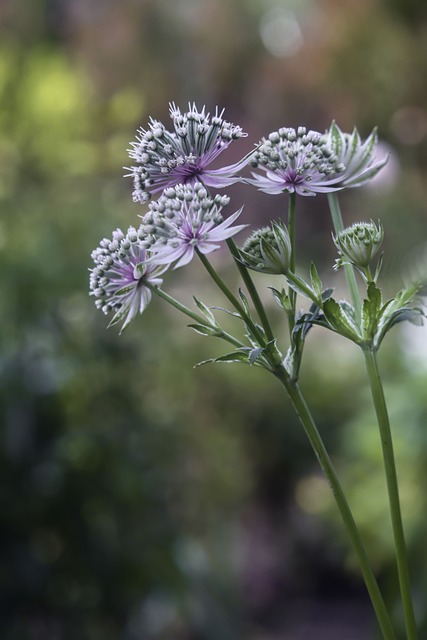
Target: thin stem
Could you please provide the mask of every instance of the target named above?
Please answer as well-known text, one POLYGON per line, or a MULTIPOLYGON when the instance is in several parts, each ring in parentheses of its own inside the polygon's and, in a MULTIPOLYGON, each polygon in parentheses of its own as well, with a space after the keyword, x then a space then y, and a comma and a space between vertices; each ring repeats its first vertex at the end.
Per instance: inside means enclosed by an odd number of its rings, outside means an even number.
MULTIPOLYGON (((189 317, 194 320, 199 324, 212 328, 212 325, 204 318, 193 311, 185 305, 181 303, 172 296, 156 286, 150 285, 150 283, 145 283, 145 286, 149 287, 153 292, 173 306, 178 310, 189 317)), ((220 327, 218 336, 228 342, 239 348, 246 346, 243 343, 220 327)))
POLYGON ((268 341, 273 341, 275 338, 263 305, 248 269, 243 265, 239 258, 239 252, 232 238, 226 240, 226 242, 249 293, 267 337, 268 341))
POLYGON ((349 535, 355 552, 358 558, 361 570, 384 640, 395 640, 395 636, 391 622, 374 574, 370 565, 369 559, 363 542, 332 462, 327 452, 324 444, 298 385, 290 383, 286 373, 283 369, 276 371, 276 376, 285 388, 298 415, 307 436, 330 486, 342 519, 349 535))
POLYGON ((247 313, 243 306, 230 290, 212 266, 206 256, 196 249, 196 252, 202 263, 211 277, 226 297, 231 303, 239 314, 260 346, 266 346, 266 342, 259 329, 254 323, 247 313))
MULTIPOLYGON (((357 320, 360 322, 362 312, 361 309, 361 303, 359 291, 353 266, 349 264, 342 265, 343 266, 346 279, 350 292, 357 320)), ((336 193, 328 193, 328 201, 334 229, 336 234, 343 230, 344 228, 338 197, 336 193)))
POLYGON ((406 547, 399 496, 398 483, 390 424, 383 387, 379 372, 375 351, 371 349, 363 349, 365 362, 371 388, 372 395, 380 432, 382 449, 386 478, 392 525, 395 545, 398 574, 407 634, 407 640, 416 640, 417 636, 416 625, 411 593, 406 547))
MULTIPOLYGON (((295 192, 289 194, 288 215, 288 229, 291 247, 289 266, 289 270, 291 273, 295 273, 296 258, 295 241, 295 220, 296 198, 295 192)), ((292 332, 295 324, 296 306, 296 292, 292 289, 289 290, 289 297, 292 311, 288 314, 289 322, 289 329, 292 339, 292 332)))

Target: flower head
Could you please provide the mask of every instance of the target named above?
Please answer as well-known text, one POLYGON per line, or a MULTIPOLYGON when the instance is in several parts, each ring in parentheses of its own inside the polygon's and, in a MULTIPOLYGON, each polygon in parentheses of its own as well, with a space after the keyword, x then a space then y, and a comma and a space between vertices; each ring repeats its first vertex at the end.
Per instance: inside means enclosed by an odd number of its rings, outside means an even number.
POLYGON ((220 189, 239 180, 234 175, 246 164, 247 158, 233 165, 217 169, 209 169, 211 164, 232 142, 246 135, 241 128, 223 119, 223 111, 216 110, 214 115, 206 114, 204 106, 200 112, 194 103, 189 105, 189 110, 183 113, 173 102, 170 106, 170 114, 173 124, 173 131, 169 131, 160 121, 150 118, 149 126, 147 130, 141 128, 138 132, 137 141, 131 143, 130 157, 138 163, 130 168, 134 183, 133 198, 135 202, 147 202, 152 195, 180 183, 191 183, 202 179, 205 185, 220 189))
POLYGON ((261 191, 271 194, 279 194, 283 192, 296 193, 307 196, 336 190, 342 187, 335 186, 337 175, 345 169, 339 159, 322 134, 314 131, 307 131, 305 127, 300 127, 296 130, 292 128, 283 128, 269 134, 268 138, 263 138, 251 159, 251 165, 264 173, 253 173, 254 178, 245 180, 258 187, 261 191))
POLYGON ((167 266, 154 265, 149 259, 148 245, 142 225, 137 231, 134 227, 130 227, 125 235, 119 228, 114 232, 111 240, 106 238, 102 240, 98 248, 93 251, 91 255, 95 265, 90 274, 90 294, 96 297, 95 305, 101 308, 104 314, 115 313, 111 321, 110 326, 123 321, 122 331, 128 325, 138 312, 142 313, 151 301, 152 294, 150 288, 146 285, 158 286, 162 284, 162 279, 158 277, 166 270, 167 266))
POLYGON ((339 256, 336 263, 336 269, 348 262, 362 269, 368 267, 380 248, 383 241, 384 233, 382 225, 378 221, 378 228, 372 220, 371 222, 359 222, 339 232, 333 239, 338 250, 339 256))
POLYGON ((222 208, 229 203, 229 197, 217 194, 214 198, 209 196, 204 186, 197 182, 193 184, 181 185, 166 189, 158 200, 150 203, 149 207, 150 211, 143 217, 143 224, 145 232, 150 236, 152 243, 153 261, 159 264, 170 264, 176 261, 175 268, 185 265, 192 260, 196 249, 202 253, 207 254, 219 248, 219 242, 231 237, 247 225, 230 226, 241 215, 239 210, 224 221, 221 212, 222 208))
POLYGON ((384 166, 388 160, 387 155, 380 160, 376 160, 376 148, 378 140, 376 129, 374 129, 366 140, 362 141, 356 127, 351 134, 342 132, 334 121, 326 133, 326 139, 328 144, 336 155, 339 162, 345 166, 345 170, 336 176, 337 184, 343 188, 357 187, 362 185, 374 177, 384 166))
POLYGON ((286 274, 289 270, 291 251, 291 243, 288 231, 285 225, 281 222, 272 222, 272 226, 259 229, 253 232, 241 247, 240 252, 241 260, 245 266, 259 272, 274 274, 286 274))

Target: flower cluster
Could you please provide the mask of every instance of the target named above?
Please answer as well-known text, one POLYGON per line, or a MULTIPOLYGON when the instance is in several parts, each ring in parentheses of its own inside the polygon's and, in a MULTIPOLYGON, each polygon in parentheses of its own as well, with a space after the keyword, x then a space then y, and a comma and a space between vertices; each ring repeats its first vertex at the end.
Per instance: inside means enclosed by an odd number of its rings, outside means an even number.
POLYGON ((264 173, 253 173, 253 179, 248 179, 248 182, 258 187, 261 191, 271 194, 279 194, 285 192, 296 193, 302 195, 315 195, 315 193, 329 192, 342 188, 337 184, 340 174, 346 169, 323 135, 314 131, 307 131, 305 127, 300 127, 296 130, 292 128, 282 128, 269 134, 267 139, 262 139, 250 162, 254 168, 259 169, 264 173))
MULTIPOLYGON (((307 196, 358 186, 371 179, 386 164, 387 158, 376 160, 377 135, 374 130, 364 143, 355 129, 352 134, 343 133, 334 122, 324 134, 301 127, 280 129, 269 134, 249 154, 233 165, 212 169, 211 165, 232 142, 246 135, 240 126, 234 125, 223 118, 224 111, 216 108, 213 115, 191 103, 184 112, 171 102, 170 115, 173 126, 169 129, 160 121, 150 118, 147 129, 141 129, 128 154, 136 163, 129 170, 134 183, 133 201, 149 205, 139 228, 130 227, 125 235, 119 228, 110 239, 104 239, 92 254, 94 265, 90 278, 90 293, 95 296, 97 306, 105 313, 114 313, 111 325, 122 321, 125 328, 138 312, 142 313, 150 301, 153 289, 166 296, 159 288, 162 283, 161 275, 172 265, 176 268, 187 264, 198 254, 206 264, 204 256, 218 249, 221 243, 241 231, 246 225, 234 224, 241 213, 241 209, 224 218, 223 210, 229 203, 229 196, 209 193, 208 188, 222 188, 238 181, 253 185, 269 194, 292 193, 307 196), (252 177, 244 178, 240 171, 250 163, 253 168, 252 177)), ((255 231, 244 244, 241 250, 232 249, 233 256, 248 268, 272 274, 286 274, 291 262, 292 248, 288 230, 282 222, 273 222, 271 226, 255 231)), ((335 241, 340 252, 339 264, 345 260, 360 264, 375 254, 377 240, 369 225, 360 225, 349 234, 337 237, 335 241)))
POLYGON ((125 235, 119 228, 113 232, 111 240, 104 238, 98 247, 90 254, 95 265, 90 274, 90 295, 94 295, 96 299, 95 304, 105 314, 114 313, 110 326, 123 321, 122 330, 128 325, 138 312, 142 313, 149 303, 152 296, 150 287, 162 285, 162 280, 159 276, 166 270, 168 266, 154 264, 150 259, 150 254, 145 232, 141 226, 137 231, 134 227, 130 227, 125 235))
POLYGON ((134 183, 133 198, 135 202, 145 203, 155 194, 168 187, 183 183, 191 183, 202 178, 205 185, 216 188, 224 188, 239 179, 234 176, 246 163, 245 159, 237 164, 217 169, 209 168, 212 162, 234 141, 246 135, 241 128, 223 119, 223 111, 216 110, 213 116, 205 112, 205 106, 200 112, 194 104, 189 106, 189 111, 184 113, 174 104, 170 104, 170 114, 173 124, 173 131, 169 131, 160 121, 150 118, 149 129, 139 129, 137 141, 131 143, 130 157, 138 163, 130 168, 134 183))
POLYGON ((197 182, 193 184, 182 184, 166 189, 157 201, 150 202, 149 211, 143 218, 143 229, 151 239, 151 249, 154 255, 153 260, 158 264, 171 264, 175 262, 175 268, 183 266, 191 261, 194 256, 196 249, 205 255, 219 248, 219 242, 231 237, 247 225, 231 226, 238 217, 241 211, 236 212, 225 220, 221 214, 222 208, 228 204, 230 199, 226 196, 217 194, 212 198, 201 183, 197 182))

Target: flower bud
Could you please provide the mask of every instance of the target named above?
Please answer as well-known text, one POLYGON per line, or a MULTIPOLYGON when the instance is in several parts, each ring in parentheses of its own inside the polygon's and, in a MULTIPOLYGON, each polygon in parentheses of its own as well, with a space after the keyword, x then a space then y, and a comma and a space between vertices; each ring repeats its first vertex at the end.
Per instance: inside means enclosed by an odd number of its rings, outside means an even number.
POLYGON ((286 274, 289 269, 291 250, 291 244, 288 231, 285 225, 281 222, 273 222, 271 227, 265 227, 254 231, 251 235, 245 242, 240 250, 240 255, 242 263, 247 267, 256 271, 272 274, 286 274))
POLYGON ((355 266, 363 269, 369 266, 372 260, 380 249, 384 235, 383 227, 379 221, 378 226, 372 221, 356 223, 349 227, 339 232, 333 239, 338 250, 339 256, 336 264, 337 268, 348 262, 355 266))

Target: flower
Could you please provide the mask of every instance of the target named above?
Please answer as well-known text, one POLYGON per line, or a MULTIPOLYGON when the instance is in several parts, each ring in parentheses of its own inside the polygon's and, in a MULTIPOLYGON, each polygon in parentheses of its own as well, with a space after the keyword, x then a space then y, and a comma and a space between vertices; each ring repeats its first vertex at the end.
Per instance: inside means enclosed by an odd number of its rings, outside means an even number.
POLYGON ((384 231, 380 222, 378 222, 378 228, 372 221, 355 223, 351 226, 337 233, 333 239, 338 251, 340 257, 336 260, 336 268, 340 267, 344 264, 348 262, 362 269, 368 267, 380 248, 383 241, 384 231))
POLYGON ((247 267, 260 272, 271 274, 286 274, 289 270, 291 251, 291 243, 288 231, 285 225, 280 222, 272 222, 272 227, 265 227, 257 230, 252 233, 242 246, 240 250, 241 261, 247 267))
POLYGON ((151 239, 151 250, 153 254, 153 261, 159 264, 170 264, 176 260, 175 268, 183 266, 192 260, 196 249, 203 254, 207 254, 219 248, 219 242, 231 237, 247 225, 230 226, 240 215, 241 209, 224 221, 221 212, 222 208, 229 203, 229 197, 217 194, 214 198, 209 196, 204 186, 198 182, 193 184, 181 185, 166 189, 158 200, 150 203, 148 212, 143 218, 144 229, 151 239))
POLYGON ((90 274, 90 294, 96 297, 95 303, 97 308, 101 308, 104 314, 115 312, 109 326, 123 321, 122 332, 138 312, 142 313, 151 301, 152 293, 148 285, 159 286, 163 283, 159 277, 168 267, 154 264, 150 261, 147 240, 142 226, 137 230, 133 227, 129 227, 126 235, 119 229, 113 232, 112 239, 104 238, 91 255, 95 265, 90 274))
POLYGON ((232 142, 246 135, 239 126, 234 125, 223 119, 223 111, 219 111, 217 107, 213 116, 205 112, 205 106, 199 111, 194 103, 189 105, 189 110, 183 114, 174 103, 170 103, 170 115, 173 123, 174 131, 168 131, 160 121, 150 118, 149 129, 139 129, 136 142, 132 142, 129 156, 136 161, 137 165, 130 168, 134 183, 133 201, 145 203, 156 193, 180 183, 191 183, 201 179, 208 187, 221 188, 234 183, 240 178, 234 176, 248 161, 247 157, 233 165, 217 169, 209 169, 211 164, 232 142))
POLYGON ((251 159, 252 166, 263 171, 265 175, 253 173, 253 179, 246 179, 247 182, 256 186, 262 191, 269 194, 279 194, 283 192, 295 193, 306 196, 338 190, 343 187, 336 186, 337 175, 344 171, 344 167, 324 136, 316 131, 307 131, 304 126, 297 129, 289 128, 282 128, 269 134, 268 139, 263 138, 251 159))
POLYGON ((339 162, 345 166, 345 170, 336 176, 338 186, 350 188, 360 186, 375 176, 384 166, 388 160, 388 154, 382 160, 376 160, 376 148, 378 140, 375 128, 363 143, 356 128, 353 130, 352 134, 342 132, 334 121, 326 133, 326 139, 328 144, 336 155, 339 162))

